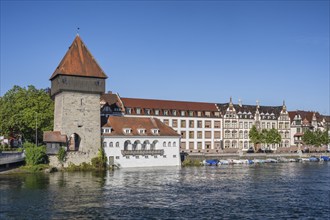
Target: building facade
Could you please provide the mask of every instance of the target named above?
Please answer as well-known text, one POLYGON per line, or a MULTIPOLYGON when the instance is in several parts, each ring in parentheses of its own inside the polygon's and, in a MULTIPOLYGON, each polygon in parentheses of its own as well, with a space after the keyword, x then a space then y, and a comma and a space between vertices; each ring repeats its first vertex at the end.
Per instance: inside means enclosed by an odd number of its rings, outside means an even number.
POLYGON ((180 135, 156 118, 148 117, 144 118, 138 117, 109 116, 106 123, 102 127, 102 133, 103 147, 108 160, 109 165, 122 168, 133 167, 143 167, 166 166, 180 166, 181 164, 179 148, 180 142, 180 135))

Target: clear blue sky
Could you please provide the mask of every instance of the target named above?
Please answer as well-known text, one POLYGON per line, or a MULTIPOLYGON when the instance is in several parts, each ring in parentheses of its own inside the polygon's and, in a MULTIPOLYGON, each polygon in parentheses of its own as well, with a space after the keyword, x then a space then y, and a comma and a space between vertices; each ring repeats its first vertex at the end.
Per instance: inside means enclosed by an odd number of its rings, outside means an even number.
POLYGON ((258 99, 262 105, 281 105, 284 99, 289 110, 301 109, 318 111, 323 114, 329 114, 329 83, 329 1, 292 1, 110 1, 1 1, 1 96, 15 85, 26 86, 32 84, 39 88, 51 87, 49 78, 70 46, 76 34, 76 29, 80 26, 80 36, 108 76, 106 89, 118 93, 123 97, 148 98, 221 103, 228 102, 231 95, 236 103, 240 98, 244 104, 253 104, 258 99))

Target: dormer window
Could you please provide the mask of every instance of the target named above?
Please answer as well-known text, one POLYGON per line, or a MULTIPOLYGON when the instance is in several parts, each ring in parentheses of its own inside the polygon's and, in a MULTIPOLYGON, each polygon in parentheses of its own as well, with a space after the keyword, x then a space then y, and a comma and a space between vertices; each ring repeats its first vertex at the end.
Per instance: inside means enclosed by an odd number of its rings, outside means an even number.
POLYGON ((126 108, 126 114, 132 114, 132 109, 130 108, 126 108))
POLYGON ((140 108, 136 108, 136 114, 141 114, 141 109, 140 108))
POLYGON ((152 129, 152 133, 155 134, 159 134, 159 129, 152 129))
POLYGON ((106 127, 102 128, 102 133, 111 133, 112 129, 111 127, 106 127))
POLYGON ((168 115, 168 110, 163 110, 163 115, 166 116, 168 115))
POLYGON ((205 115, 206 117, 210 117, 211 115, 211 113, 207 111, 206 110, 205 115))
POLYGON ((145 113, 146 115, 150 115, 151 114, 151 110, 149 109, 145 109, 145 113))
POLYGON ((131 128, 124 128, 123 130, 125 134, 130 134, 131 132, 131 128))
POLYGON ((155 111, 155 115, 159 115, 159 110, 157 108, 155 111))
POLYGON ((177 113, 176 110, 172 110, 172 115, 175 116, 176 116, 177 113))
POLYGON ((145 134, 146 132, 147 131, 143 128, 139 128, 141 129, 138 129, 138 133, 141 134, 145 134))
POLYGON ((189 116, 192 117, 194 116, 194 112, 193 111, 189 111, 189 116))
POLYGON ((181 116, 185 116, 185 111, 181 111, 181 116))

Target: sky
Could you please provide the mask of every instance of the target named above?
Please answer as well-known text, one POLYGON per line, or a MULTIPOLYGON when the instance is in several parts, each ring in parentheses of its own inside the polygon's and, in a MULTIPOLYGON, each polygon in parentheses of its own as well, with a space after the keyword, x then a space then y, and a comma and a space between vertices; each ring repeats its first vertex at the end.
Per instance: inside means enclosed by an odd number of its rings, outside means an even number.
POLYGON ((117 93, 122 97, 222 103, 227 103, 231 96, 234 103, 238 103, 255 105, 257 99, 261 105, 282 105, 284 99, 288 110, 303 110, 316 111, 330 116, 329 39, 329 1, 306 0, 284 1, 215 1, 85 1, 1 1, 1 52, 0 97, 15 85, 23 87, 33 85, 40 89, 50 87, 49 79, 76 36, 78 26, 80 36, 108 77, 105 90, 117 93))

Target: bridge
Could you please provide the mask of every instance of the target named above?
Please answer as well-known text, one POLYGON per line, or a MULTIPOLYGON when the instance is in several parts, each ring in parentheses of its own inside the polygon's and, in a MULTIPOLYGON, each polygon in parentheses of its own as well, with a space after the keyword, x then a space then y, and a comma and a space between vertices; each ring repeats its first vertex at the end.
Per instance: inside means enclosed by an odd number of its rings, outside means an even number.
POLYGON ((9 167, 10 164, 18 163, 19 162, 23 162, 25 159, 25 154, 23 153, 0 153, 0 166, 5 165, 7 167, 9 167))

